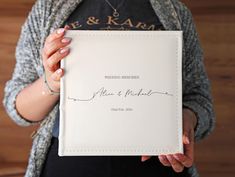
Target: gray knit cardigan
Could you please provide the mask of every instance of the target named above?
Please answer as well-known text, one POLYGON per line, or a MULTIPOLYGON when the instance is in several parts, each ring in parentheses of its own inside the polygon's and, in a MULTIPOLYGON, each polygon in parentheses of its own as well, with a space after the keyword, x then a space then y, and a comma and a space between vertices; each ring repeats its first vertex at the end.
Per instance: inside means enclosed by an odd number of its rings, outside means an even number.
MULTIPOLYGON (((41 53, 46 37, 53 31, 61 26, 77 6, 83 0, 37 0, 35 4, 30 12, 28 17, 22 27, 21 32, 16 48, 16 64, 11 79, 7 81, 5 86, 3 103, 8 114, 19 126, 27 126, 39 123, 29 121, 25 119, 17 112, 15 103, 17 94, 28 85, 43 75, 44 70, 42 62, 41 53)), ((183 30, 184 41, 183 50, 183 69, 182 73, 183 81, 183 106, 192 110, 196 113, 198 121, 195 131, 195 140, 197 141, 205 137, 213 130, 215 119, 210 90, 210 83, 206 74, 203 62, 203 52, 201 48, 192 15, 189 9, 182 3, 177 0, 149 0, 156 14, 159 18, 166 30, 183 30)), ((39 177, 41 173, 52 135, 52 130, 55 120, 57 110, 59 105, 57 103, 49 114, 40 122, 40 126, 35 137, 33 139, 33 143, 29 158, 27 169, 25 177, 39 177)), ((198 173, 194 165, 188 170, 191 177, 198 177, 198 173)))

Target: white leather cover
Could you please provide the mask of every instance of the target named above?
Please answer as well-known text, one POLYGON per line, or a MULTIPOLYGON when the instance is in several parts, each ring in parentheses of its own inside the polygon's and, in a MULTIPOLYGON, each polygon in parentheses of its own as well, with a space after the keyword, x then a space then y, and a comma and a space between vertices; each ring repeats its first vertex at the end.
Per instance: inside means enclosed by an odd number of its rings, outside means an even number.
POLYGON ((66 37, 71 37, 72 41, 70 45, 71 51, 67 57, 61 61, 61 65, 65 70, 65 74, 61 81, 60 114, 59 141, 59 156, 66 156, 91 155, 153 155, 183 153, 182 134, 182 68, 181 64, 182 60, 182 31, 112 31, 90 30, 71 30, 66 33, 66 37))

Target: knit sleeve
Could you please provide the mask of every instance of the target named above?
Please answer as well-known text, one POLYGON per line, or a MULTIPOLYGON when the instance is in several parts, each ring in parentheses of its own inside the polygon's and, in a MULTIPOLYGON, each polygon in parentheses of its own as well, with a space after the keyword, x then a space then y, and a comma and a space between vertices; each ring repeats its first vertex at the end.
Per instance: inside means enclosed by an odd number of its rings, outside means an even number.
POLYGON ((181 23, 184 36, 184 52, 185 58, 183 62, 183 107, 186 107, 190 109, 196 114, 197 120, 197 124, 195 130, 195 142, 205 137, 211 133, 214 127, 215 123, 215 116, 213 106, 213 102, 211 92, 211 84, 208 78, 203 61, 204 61, 203 51, 200 44, 198 35, 196 31, 196 27, 193 21, 193 18, 191 12, 187 7, 183 5, 181 12, 181 23))
POLYGON ((37 123, 26 119, 20 115, 17 111, 16 106, 16 98, 19 93, 26 87, 30 84, 34 82, 38 77, 35 66, 35 61, 39 59, 40 54, 39 56, 40 39, 39 35, 40 33, 42 17, 40 16, 41 12, 42 1, 38 0, 34 5, 31 10, 26 20, 21 28, 21 33, 17 43, 15 54, 16 63, 13 71, 11 79, 6 82, 4 90, 4 95, 3 104, 7 113, 11 119, 21 126, 28 126, 37 123))

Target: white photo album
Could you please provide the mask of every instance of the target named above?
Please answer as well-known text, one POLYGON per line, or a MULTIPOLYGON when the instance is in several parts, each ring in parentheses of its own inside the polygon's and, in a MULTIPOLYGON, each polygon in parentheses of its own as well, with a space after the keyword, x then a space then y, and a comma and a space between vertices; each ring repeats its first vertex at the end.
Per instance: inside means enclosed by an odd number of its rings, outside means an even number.
POLYGON ((69 46, 71 50, 69 55, 61 61, 61 67, 65 69, 65 74, 61 80, 59 142, 59 156, 66 156, 95 155, 157 155, 166 154, 183 153, 182 130, 182 31, 137 31, 83 30, 68 30, 65 35, 72 38, 72 42, 69 46))

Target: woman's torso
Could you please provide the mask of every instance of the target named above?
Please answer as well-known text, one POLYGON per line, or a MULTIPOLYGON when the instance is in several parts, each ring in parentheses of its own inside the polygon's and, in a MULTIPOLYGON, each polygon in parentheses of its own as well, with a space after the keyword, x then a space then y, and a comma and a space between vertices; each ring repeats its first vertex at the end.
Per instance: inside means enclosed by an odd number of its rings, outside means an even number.
MULTIPOLYGON (((84 0, 75 10, 64 23, 64 25, 68 25, 72 30, 164 30, 163 26, 156 15, 149 1, 150 0, 109 0, 112 6, 117 9, 119 16, 113 16, 114 10, 106 0, 84 0)), ((156 157, 151 158, 149 161, 143 163, 140 156, 94 156, 72 157, 58 157, 58 146, 59 124, 59 110, 58 110, 54 128, 53 131, 53 136, 52 143, 50 147, 44 169, 43 177, 47 177, 46 173, 53 175, 56 168, 57 170, 55 174, 57 176, 62 173, 61 169, 71 171, 71 168, 78 172, 75 176, 79 177, 79 174, 84 177, 89 173, 95 176, 101 174, 105 177, 112 174, 119 174, 120 176, 127 175, 142 176, 148 177, 158 175, 164 175, 164 177, 184 176, 186 177, 186 169, 183 173, 179 174, 174 173, 172 168, 162 166, 156 157)))

